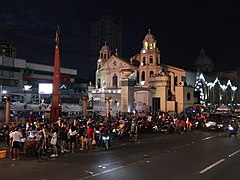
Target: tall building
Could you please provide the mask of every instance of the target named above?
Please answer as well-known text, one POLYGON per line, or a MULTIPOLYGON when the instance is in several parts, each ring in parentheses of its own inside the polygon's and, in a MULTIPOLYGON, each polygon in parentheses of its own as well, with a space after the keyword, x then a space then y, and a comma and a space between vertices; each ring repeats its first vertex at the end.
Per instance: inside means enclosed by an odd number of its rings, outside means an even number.
MULTIPOLYGON (((122 52, 122 22, 121 18, 104 15, 96 21, 91 24, 91 33, 90 48, 91 64, 94 66, 96 63, 96 59, 100 58, 99 57, 99 49, 106 43, 108 47, 112 50, 117 51, 117 52, 120 56, 122 52)), ((92 75, 94 78, 94 73, 92 75)))
POLYGON ((16 48, 11 45, 10 43, 6 42, 0 41, 0 56, 3 56, 16 58, 17 54, 16 52, 16 48))

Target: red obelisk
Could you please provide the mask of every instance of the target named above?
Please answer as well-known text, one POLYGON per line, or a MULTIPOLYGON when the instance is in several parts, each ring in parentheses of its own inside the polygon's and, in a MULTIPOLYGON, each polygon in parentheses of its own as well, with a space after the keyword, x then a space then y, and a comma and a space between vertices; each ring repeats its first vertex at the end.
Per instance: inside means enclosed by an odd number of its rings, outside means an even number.
POLYGON ((60 116, 61 107, 60 92, 60 63, 59 46, 59 36, 60 30, 58 25, 56 32, 55 43, 56 41, 55 52, 54 67, 53 84, 52 101, 51 109, 50 114, 50 123, 53 123, 57 121, 60 116))

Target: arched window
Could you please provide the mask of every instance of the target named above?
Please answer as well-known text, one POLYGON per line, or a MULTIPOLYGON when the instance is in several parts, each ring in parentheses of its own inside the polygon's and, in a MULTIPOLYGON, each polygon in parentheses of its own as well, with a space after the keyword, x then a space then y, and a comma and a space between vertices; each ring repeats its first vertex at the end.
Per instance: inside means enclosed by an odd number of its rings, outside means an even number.
POLYGON ((156 65, 159 65, 158 61, 158 57, 156 57, 156 65))
POLYGON ((142 66, 145 66, 146 64, 146 57, 143 57, 142 64, 142 66))
POLYGON ((150 64, 154 63, 153 62, 153 57, 151 55, 149 60, 150 64))
POLYGON ((113 79, 112 83, 113 81, 113 87, 117 87, 118 80, 118 76, 117 78, 116 74, 114 74, 113 79))
POLYGON ((141 75, 141 81, 145 81, 145 72, 143 71, 141 75))
POLYGON ((152 49, 152 43, 149 44, 149 49, 152 49))
POLYGON ((152 71, 150 71, 150 77, 153 77, 154 72, 152 71))
POLYGON ((97 87, 100 88, 101 88, 101 80, 99 78, 97 81, 97 87))

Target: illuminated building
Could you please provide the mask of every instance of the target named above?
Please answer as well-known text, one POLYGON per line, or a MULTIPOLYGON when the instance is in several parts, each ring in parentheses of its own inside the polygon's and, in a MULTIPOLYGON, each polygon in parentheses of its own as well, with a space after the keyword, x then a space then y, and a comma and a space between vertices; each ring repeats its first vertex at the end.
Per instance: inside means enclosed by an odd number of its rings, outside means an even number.
POLYGON ((238 68, 234 69, 217 70, 214 63, 212 59, 206 55, 204 50, 202 49, 201 48, 200 55, 200 56, 195 59, 193 63, 193 66, 194 70, 198 71, 196 78, 195 91, 198 91, 199 93, 200 100, 200 104, 205 105, 219 106, 225 104, 223 105, 228 105, 232 106, 236 105, 240 103, 239 90, 239 76, 240 72, 238 68))
POLYGON ((107 43, 101 48, 97 62, 96 78, 95 87, 89 87, 89 95, 90 99, 93 99, 93 103, 96 110, 104 111, 104 107, 105 97, 111 97, 111 104, 112 112, 114 113, 121 110, 121 99, 122 77, 123 79, 122 69, 132 69, 134 73, 129 77, 135 81, 134 92, 134 109, 129 109, 129 112, 135 110, 139 112, 158 111, 173 111, 182 112, 185 108, 194 104, 194 88, 196 72, 187 70, 162 63, 159 49, 157 47, 157 41, 154 36, 150 33, 150 29, 148 34, 147 34, 142 42, 142 48, 139 54, 133 56, 128 60, 121 58, 117 52, 112 55, 107 43))
MULTIPOLYGON (((4 91, 8 93, 20 95, 25 96, 24 101, 29 102, 35 103, 39 103, 39 96, 50 96, 48 95, 40 95, 38 91, 39 83, 52 83, 53 77, 53 66, 36 63, 31 63, 24 59, 7 57, 3 56, 0 56, 0 80, 1 92, 4 91), (24 85, 31 85, 31 89, 27 90, 24 89, 24 85)), ((61 67, 61 83, 65 88, 61 90, 62 96, 66 98, 70 98, 71 94, 71 85, 75 83, 75 78, 77 75, 77 70, 75 69, 65 68, 61 67)), ((72 98, 75 99, 77 98, 72 98)))

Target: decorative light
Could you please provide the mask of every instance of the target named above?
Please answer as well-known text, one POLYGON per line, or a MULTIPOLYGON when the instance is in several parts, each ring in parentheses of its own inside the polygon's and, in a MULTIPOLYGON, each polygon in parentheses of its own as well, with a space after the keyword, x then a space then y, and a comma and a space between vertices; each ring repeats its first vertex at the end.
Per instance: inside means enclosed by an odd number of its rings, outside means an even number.
MULTIPOLYGON (((203 86, 204 84, 208 86, 207 87, 211 90, 217 83, 223 92, 224 91, 229 87, 230 87, 232 91, 236 91, 237 89, 237 87, 232 85, 231 81, 229 80, 228 79, 227 84, 221 84, 221 83, 217 76, 216 79, 212 82, 207 82, 205 79, 204 75, 202 73, 198 72, 196 77, 195 90, 195 91, 199 91, 201 92, 200 95, 200 102, 204 102, 204 100, 205 98, 206 100, 206 96, 204 99, 204 96, 204 94, 202 94, 203 90, 203 86)), ((219 99, 222 100, 222 94, 219 99)), ((233 101, 233 98, 232 99, 233 101)))

